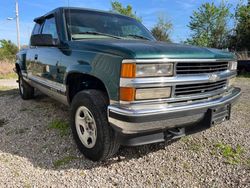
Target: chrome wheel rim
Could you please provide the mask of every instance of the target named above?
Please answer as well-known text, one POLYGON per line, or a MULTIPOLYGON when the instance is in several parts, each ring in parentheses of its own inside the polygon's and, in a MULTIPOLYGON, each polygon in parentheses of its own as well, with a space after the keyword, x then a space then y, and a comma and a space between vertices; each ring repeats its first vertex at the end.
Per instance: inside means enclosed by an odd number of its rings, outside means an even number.
POLYGON ((23 94, 23 81, 21 77, 19 80, 19 86, 21 94, 23 94))
POLYGON ((95 145, 97 137, 97 130, 95 121, 93 116, 89 109, 84 106, 80 106, 77 110, 76 112, 75 119, 75 124, 78 136, 83 145, 87 148, 93 148, 95 145))

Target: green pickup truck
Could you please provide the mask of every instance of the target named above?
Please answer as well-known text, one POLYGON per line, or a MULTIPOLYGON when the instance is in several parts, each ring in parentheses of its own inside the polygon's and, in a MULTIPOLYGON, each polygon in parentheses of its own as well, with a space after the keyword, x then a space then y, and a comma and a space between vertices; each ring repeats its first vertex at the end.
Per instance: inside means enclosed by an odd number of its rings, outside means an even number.
POLYGON ((77 8, 61 7, 33 20, 35 24, 31 37, 29 48, 21 51, 17 54, 16 71, 19 77, 19 88, 21 97, 25 100, 34 98, 35 88, 70 107, 71 125, 73 136, 80 151, 88 158, 95 161, 107 159, 117 152, 121 145, 135 146, 165 141, 204 130, 219 123, 230 119, 232 105, 240 95, 241 90, 232 85, 233 79, 237 73, 237 63, 233 54, 220 50, 184 45, 172 44, 156 41, 150 32, 139 22, 132 18, 108 12, 77 8))

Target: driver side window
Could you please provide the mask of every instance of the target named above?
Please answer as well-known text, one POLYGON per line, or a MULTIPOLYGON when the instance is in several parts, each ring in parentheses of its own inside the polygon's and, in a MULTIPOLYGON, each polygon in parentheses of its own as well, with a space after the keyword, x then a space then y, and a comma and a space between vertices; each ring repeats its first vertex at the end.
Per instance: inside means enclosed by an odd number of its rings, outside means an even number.
POLYGON ((43 26, 42 33, 43 34, 51 34, 53 38, 53 39, 58 40, 58 35, 56 25, 55 17, 51 17, 51 18, 46 19, 43 26))

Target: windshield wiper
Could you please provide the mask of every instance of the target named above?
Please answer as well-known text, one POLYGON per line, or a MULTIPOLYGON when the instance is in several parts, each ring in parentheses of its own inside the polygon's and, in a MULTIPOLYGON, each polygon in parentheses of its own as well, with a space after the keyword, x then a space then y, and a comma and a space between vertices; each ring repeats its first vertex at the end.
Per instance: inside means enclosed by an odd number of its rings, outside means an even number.
POLYGON ((130 37, 137 38, 147 40, 151 40, 148 38, 140 35, 132 34, 128 34, 130 35, 126 35, 130 37))
MULTIPOLYGON (((106 36, 118 39, 122 39, 121 38, 117 36, 104 33, 92 31, 88 31, 84 32, 81 32, 73 34, 75 35, 79 34, 79 35, 83 34, 98 35, 102 36, 106 36)), ((81 37, 77 38, 79 37, 71 37, 74 39, 78 39, 81 37)))

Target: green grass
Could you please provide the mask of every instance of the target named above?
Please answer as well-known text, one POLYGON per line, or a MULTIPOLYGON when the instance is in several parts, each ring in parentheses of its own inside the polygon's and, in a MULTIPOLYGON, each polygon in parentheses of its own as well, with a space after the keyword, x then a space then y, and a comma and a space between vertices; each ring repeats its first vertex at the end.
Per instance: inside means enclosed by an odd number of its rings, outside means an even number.
POLYGON ((49 126, 49 129, 53 129, 58 130, 61 136, 65 136, 69 134, 69 127, 68 123, 62 120, 54 120, 49 124, 48 128, 49 126))
POLYGON ((250 158, 248 160, 247 158, 245 162, 246 164, 250 169, 250 158))
POLYGON ((229 164, 236 165, 234 164, 239 164, 241 161, 242 155, 244 151, 242 147, 239 145, 236 146, 236 148, 234 148, 228 144, 219 143, 214 146, 218 149, 218 150, 221 155, 225 158, 225 162, 229 164))
POLYGON ((203 150, 203 145, 201 143, 194 140, 190 137, 188 136, 184 136, 186 137, 182 137, 181 140, 183 142, 187 145, 187 149, 195 152, 199 152, 203 150))
POLYGON ((0 79, 12 79, 16 78, 17 80, 17 74, 13 72, 14 73, 0 74, 0 79))
POLYGON ((250 73, 242 73, 237 76, 237 77, 242 78, 250 78, 250 73))
POLYGON ((69 163, 74 160, 79 159, 77 157, 73 156, 67 156, 63 158, 55 161, 54 160, 53 165, 55 168, 60 168, 58 167, 63 166, 69 163))
POLYGON ((6 91, 14 89, 17 89, 14 87, 4 86, 0 86, 0 91, 6 91))

